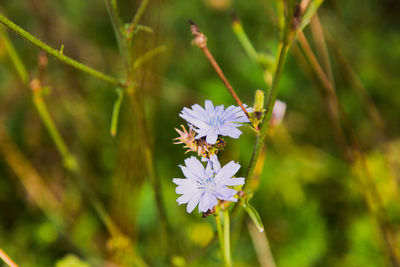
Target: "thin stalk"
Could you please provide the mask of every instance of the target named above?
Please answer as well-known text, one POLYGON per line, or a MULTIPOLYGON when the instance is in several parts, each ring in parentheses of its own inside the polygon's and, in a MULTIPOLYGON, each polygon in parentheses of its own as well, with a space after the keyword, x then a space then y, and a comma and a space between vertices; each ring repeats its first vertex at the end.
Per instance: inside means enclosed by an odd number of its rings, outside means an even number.
POLYGON ((271 70, 273 65, 274 59, 270 55, 257 52, 254 47, 247 35, 240 20, 233 16, 232 28, 235 35, 239 41, 245 51, 250 58, 255 62, 260 65, 264 73, 264 79, 266 84, 270 87, 272 82, 272 75, 271 70))
POLYGON ((265 232, 260 232, 257 228, 253 222, 249 221, 247 223, 247 227, 250 234, 251 239, 255 248, 259 262, 261 267, 276 267, 276 264, 272 255, 267 237, 265 232))
POLYGON ((315 13, 315 14, 311 20, 310 25, 311 30, 315 45, 316 46, 317 54, 320 58, 321 64, 324 70, 333 86, 335 86, 332 67, 326 42, 323 29, 318 16, 318 13, 315 13))
POLYGON ((223 234, 224 250, 224 254, 225 266, 227 267, 231 267, 232 265, 231 255, 230 250, 230 218, 228 209, 224 209, 226 210, 223 210, 223 215, 224 221, 223 226, 224 236, 223 234))
POLYGON ((4 15, 0 14, 0 22, 8 28, 28 41, 39 48, 45 51, 54 57, 66 64, 71 66, 92 76, 109 83, 120 86, 124 87, 125 83, 113 77, 96 70, 64 55, 62 52, 55 49, 46 44, 26 31, 8 19, 4 15))
POLYGON ((125 49, 125 45, 126 46, 124 37, 123 24, 119 16, 118 8, 117 5, 116 0, 104 0, 114 31, 117 41, 119 49, 121 53, 126 50, 125 49))
POLYGON ((158 54, 163 52, 166 50, 166 46, 165 45, 161 45, 148 51, 144 54, 138 58, 133 62, 133 70, 135 70, 140 67, 140 66, 146 62, 151 59, 158 54))
POLYGON ((5 48, 20 78, 23 83, 27 83, 28 81, 28 73, 21 59, 15 49, 15 48, 12 43, 9 39, 7 32, 1 27, 0 28, 0 36, 2 37, 5 48))
POLYGON ((224 84, 237 103, 241 108, 248 118, 250 119, 250 116, 239 97, 238 96, 226 77, 216 61, 212 54, 209 50, 207 46, 207 37, 201 32, 196 24, 191 21, 188 22, 191 24, 191 31, 194 37, 195 37, 194 42, 199 48, 201 48, 204 54, 224 84))
POLYGON ((131 35, 128 39, 128 40, 132 38, 134 31, 135 33, 135 28, 136 28, 138 24, 140 19, 142 16, 149 1, 150 0, 143 0, 134 17, 127 31, 129 35, 130 32, 131 34, 131 35))
POLYGON ((36 88, 32 87, 33 91, 33 101, 36 108, 49 134, 50 135, 63 159, 63 163, 66 168, 74 172, 78 169, 78 164, 74 156, 70 152, 55 124, 53 120, 50 115, 46 105, 43 99, 41 89, 43 88, 36 88))
POLYGON ((235 18, 232 25, 233 30, 239 41, 246 52, 251 59, 257 62, 258 62, 258 53, 255 49, 248 37, 245 31, 244 31, 242 23, 240 22, 235 18))
POLYGON ((229 212, 227 209, 223 210, 219 209, 216 216, 215 216, 217 227, 218 236, 220 245, 221 253, 222 258, 223 256, 225 267, 229 267, 232 266, 231 258, 230 253, 230 223, 229 212))
POLYGON ((8 266, 13 267, 18 267, 18 265, 3 251, 0 247, 0 257, 8 266))
POLYGON ((218 237, 220 245, 221 252, 221 256, 225 259, 224 254, 225 256, 225 250, 224 235, 222 226, 222 222, 221 217, 222 217, 221 212, 223 211, 219 210, 217 215, 215 216, 217 228, 218 237))

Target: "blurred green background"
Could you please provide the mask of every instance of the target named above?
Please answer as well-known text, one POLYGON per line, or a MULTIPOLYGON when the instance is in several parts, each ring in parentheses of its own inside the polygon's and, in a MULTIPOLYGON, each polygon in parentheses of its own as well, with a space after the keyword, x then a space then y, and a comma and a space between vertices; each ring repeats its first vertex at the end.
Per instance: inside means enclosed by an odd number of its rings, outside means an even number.
MULTIPOLYGON (((154 161, 162 186, 162 201, 166 208, 170 229, 165 237, 162 232, 152 189, 147 174, 143 144, 128 96, 123 100, 117 136, 109 135, 113 104, 117 97, 115 87, 71 68, 49 56, 44 81, 47 88, 43 97, 51 116, 80 167, 80 175, 67 170, 32 101, 32 90, 21 81, 9 56, 4 33, 0 39, 0 247, 21 266, 134 266, 140 264, 139 257, 150 266, 217 266, 223 263, 216 243, 205 249, 213 237, 215 228, 214 217, 201 218, 197 211, 187 215, 184 206, 177 206, 173 177, 183 177, 178 167, 187 156, 181 146, 171 144, 177 134, 174 129, 185 122, 177 116, 182 108, 209 99, 216 104, 236 104, 199 49, 191 44, 192 38, 187 21, 194 20, 208 37, 208 46, 243 102, 252 105, 255 89, 267 89, 262 68, 246 54, 232 30, 231 12, 237 15, 257 51, 274 57, 279 41, 277 17, 277 0, 242 1, 238 0, 151 0, 140 23, 151 27, 154 33, 140 32, 135 36, 133 56, 138 57, 158 45, 166 45, 166 50, 141 66, 135 77, 140 86, 141 98, 149 125, 149 138, 154 142, 154 161), (93 203, 102 203, 107 213, 102 215, 93 203), (112 218, 113 226, 107 225, 107 218, 112 218)), ((274 128, 267 140, 264 167, 260 177, 260 186, 251 202, 259 212, 265 227, 271 251, 277 266, 390 266, 391 262, 374 211, 369 211, 365 196, 371 187, 376 188, 386 211, 396 247, 400 245, 400 216, 398 183, 400 159, 400 74, 400 3, 393 0, 376 0, 360 1, 332 0, 323 3, 318 13, 325 34, 337 95, 346 116, 343 120, 344 137, 350 144, 354 134, 363 152, 369 174, 363 173, 356 161, 347 159, 337 141, 338 137, 327 114, 327 103, 316 77, 296 53, 289 53, 277 97, 288 105, 284 121, 274 128), (375 105, 385 125, 381 126, 369 114, 376 114, 375 105), (365 184, 364 176, 371 177, 365 184)), ((2 0, 0 6, 0 12, 19 25, 57 50, 64 44, 64 54, 115 77, 123 77, 123 59, 120 55, 104 1, 82 0, 2 0)), ((262 257, 256 253, 261 241, 250 235, 247 217, 243 213, 232 225, 232 253, 235 266, 262 266, 262 257)), ((230 140, 220 157, 222 165, 234 159, 243 166, 237 176, 244 176, 252 153, 255 135, 251 129, 242 127, 244 134, 239 140, 230 140)), ((8 40, 12 42, 28 71, 30 79, 37 78, 39 50, 15 34, 8 31, 8 40)), ((123 21, 130 21, 140 5, 139 1, 118 0, 123 21)), ((305 33, 314 51, 318 49, 308 26, 305 33)))

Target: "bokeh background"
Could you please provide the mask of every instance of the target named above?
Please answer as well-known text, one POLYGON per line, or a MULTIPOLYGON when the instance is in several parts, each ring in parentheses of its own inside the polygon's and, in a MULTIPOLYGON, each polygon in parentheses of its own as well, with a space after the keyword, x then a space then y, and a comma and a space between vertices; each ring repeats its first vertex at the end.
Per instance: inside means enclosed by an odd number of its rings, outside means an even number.
MULTIPOLYGON (((236 104, 199 49, 191 45, 192 38, 187 21, 194 20, 207 36, 210 49, 243 102, 253 105, 255 89, 268 89, 262 68, 246 54, 231 28, 231 12, 237 15, 257 51, 271 57, 275 56, 279 40, 276 0, 247 1, 233 0, 151 0, 140 23, 152 27, 153 33, 139 32, 134 39, 134 56, 138 57, 156 46, 165 45, 166 49, 138 68, 136 77, 141 89, 141 99, 150 129, 148 134, 154 145, 154 162, 162 187, 162 201, 166 208, 169 232, 163 233, 146 167, 142 144, 131 102, 127 98, 123 100, 116 138, 110 135, 110 125, 114 101, 117 97, 116 88, 49 57, 43 82, 46 87, 43 96, 51 116, 79 166, 79 174, 69 171, 34 106, 32 90, 20 78, 10 58, 6 42, 11 41, 25 66, 30 79, 37 77, 39 50, 15 34, 4 30, 0 39, 0 247, 21 266, 136 266, 145 262, 150 266, 222 266, 217 241, 208 246, 214 237, 215 225, 213 215, 203 219, 197 210, 187 215, 184 206, 177 206, 173 177, 183 177, 178 166, 187 156, 181 146, 171 144, 176 135, 174 128, 185 122, 177 116, 182 108, 209 99, 216 104, 236 104)), ((395 246, 400 246, 400 217, 398 184, 400 159, 400 75, 400 3, 393 0, 376 0, 360 1, 330 0, 323 3, 318 13, 324 32, 337 94, 341 107, 343 135, 338 134, 329 117, 329 104, 316 76, 302 58, 296 43, 288 56, 277 97, 288 105, 282 124, 276 125, 267 138, 264 167, 260 176, 260 186, 251 202, 258 211, 264 224, 271 251, 277 266, 388 266, 392 263, 380 229, 380 209, 384 208, 395 246), (357 151, 357 143, 367 168, 359 167, 364 164, 348 155, 349 151, 357 151), (373 188, 377 190, 381 203, 368 195, 373 188)), ((103 1, 82 0, 2 0, 0 6, 0 12, 25 29, 57 49, 64 45, 64 54, 115 77, 123 77, 123 59, 119 54, 112 27, 103 1)), ((264 264, 261 256, 256 252, 266 240, 251 232, 251 223, 243 213, 232 225, 232 253, 235 266, 256 266, 264 264)), ((242 127, 244 133, 239 140, 230 140, 219 158, 223 165, 234 159, 242 165, 239 176, 245 176, 256 136, 251 129, 242 127)), ((130 22, 140 3, 134 0, 119 0, 122 20, 130 22)), ((312 30, 307 26, 305 33, 317 57, 321 60, 312 30)))

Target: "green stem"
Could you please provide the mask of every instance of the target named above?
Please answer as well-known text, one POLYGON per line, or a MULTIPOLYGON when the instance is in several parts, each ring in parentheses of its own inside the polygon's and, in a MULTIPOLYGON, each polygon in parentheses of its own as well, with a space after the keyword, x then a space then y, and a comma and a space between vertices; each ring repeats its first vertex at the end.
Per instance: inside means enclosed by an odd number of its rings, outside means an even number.
POLYGON ((261 149, 263 145, 267 134, 269 123, 272 113, 273 108, 277 95, 279 88, 279 84, 282 74, 285 60, 291 43, 290 33, 288 33, 279 48, 278 52, 277 63, 276 65, 271 88, 268 101, 266 105, 266 113, 262 122, 260 131, 257 137, 251 160, 246 178, 246 183, 244 187, 244 191, 246 192, 248 198, 251 198, 252 191, 248 189, 254 176, 255 169, 257 161, 259 157, 261 149))
POLYGON ((20 27, 1 14, 0 15, 0 23, 4 24, 8 28, 28 41, 34 45, 45 51, 49 54, 63 62, 94 77, 109 83, 124 87, 125 86, 123 82, 113 77, 96 70, 66 56, 61 52, 49 46, 20 27))
POLYGON ((57 128, 49 113, 40 91, 33 91, 33 101, 36 108, 43 122, 49 133, 57 148, 63 159, 63 163, 66 168, 71 171, 76 172, 78 168, 78 164, 74 156, 70 152, 62 137, 57 128))
POLYGON ((116 0, 105 0, 105 4, 112 24, 117 41, 119 50, 122 55, 126 50, 126 46, 124 32, 123 23, 119 16, 116 0))
POLYGON ((166 46, 164 45, 160 45, 162 46, 159 46, 150 50, 138 58, 133 62, 133 70, 135 70, 143 64, 158 54, 165 51, 166 50, 166 46))
POLYGON ((231 267, 232 265, 232 263, 230 251, 230 221, 229 212, 226 208, 223 212, 224 224, 223 223, 224 231, 224 254, 225 266, 227 267, 231 267))
POLYGON ((248 55, 249 55, 249 57, 255 61, 258 61, 258 54, 254 47, 253 46, 244 30, 242 25, 241 22, 237 21, 234 21, 232 26, 233 30, 239 41, 248 55))
MULTIPOLYGON (((215 216, 217 228, 219 243, 220 243, 221 255, 222 257, 223 255, 224 259, 225 261, 225 257, 224 257, 225 253, 225 249, 224 236, 221 219, 221 210, 218 210, 217 213, 219 213, 215 216)), ((217 207, 218 209, 218 206, 217 207)))
POLYGON ((19 75, 22 82, 26 84, 28 81, 28 73, 18 54, 15 49, 13 45, 10 41, 7 33, 1 26, 0 28, 0 36, 2 37, 5 48, 8 53, 11 60, 13 64, 17 71, 18 75, 19 75))
POLYGON ((135 32, 135 28, 136 28, 138 24, 140 19, 142 16, 149 1, 147 0, 143 0, 134 17, 131 23, 127 32, 131 34, 129 38, 130 40, 135 32))

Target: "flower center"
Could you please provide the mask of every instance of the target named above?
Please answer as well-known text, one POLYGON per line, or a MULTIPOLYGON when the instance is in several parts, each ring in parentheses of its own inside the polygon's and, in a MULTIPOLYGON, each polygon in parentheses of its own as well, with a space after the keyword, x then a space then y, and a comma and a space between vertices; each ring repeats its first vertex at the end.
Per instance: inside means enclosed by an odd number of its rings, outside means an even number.
POLYGON ((212 116, 209 120, 209 125, 213 127, 219 127, 222 123, 223 125, 223 121, 218 115, 216 116, 212 116))
POLYGON ((208 176, 208 177, 204 179, 200 182, 200 189, 206 190, 207 192, 212 193, 216 190, 216 183, 214 181, 213 176, 208 176))

